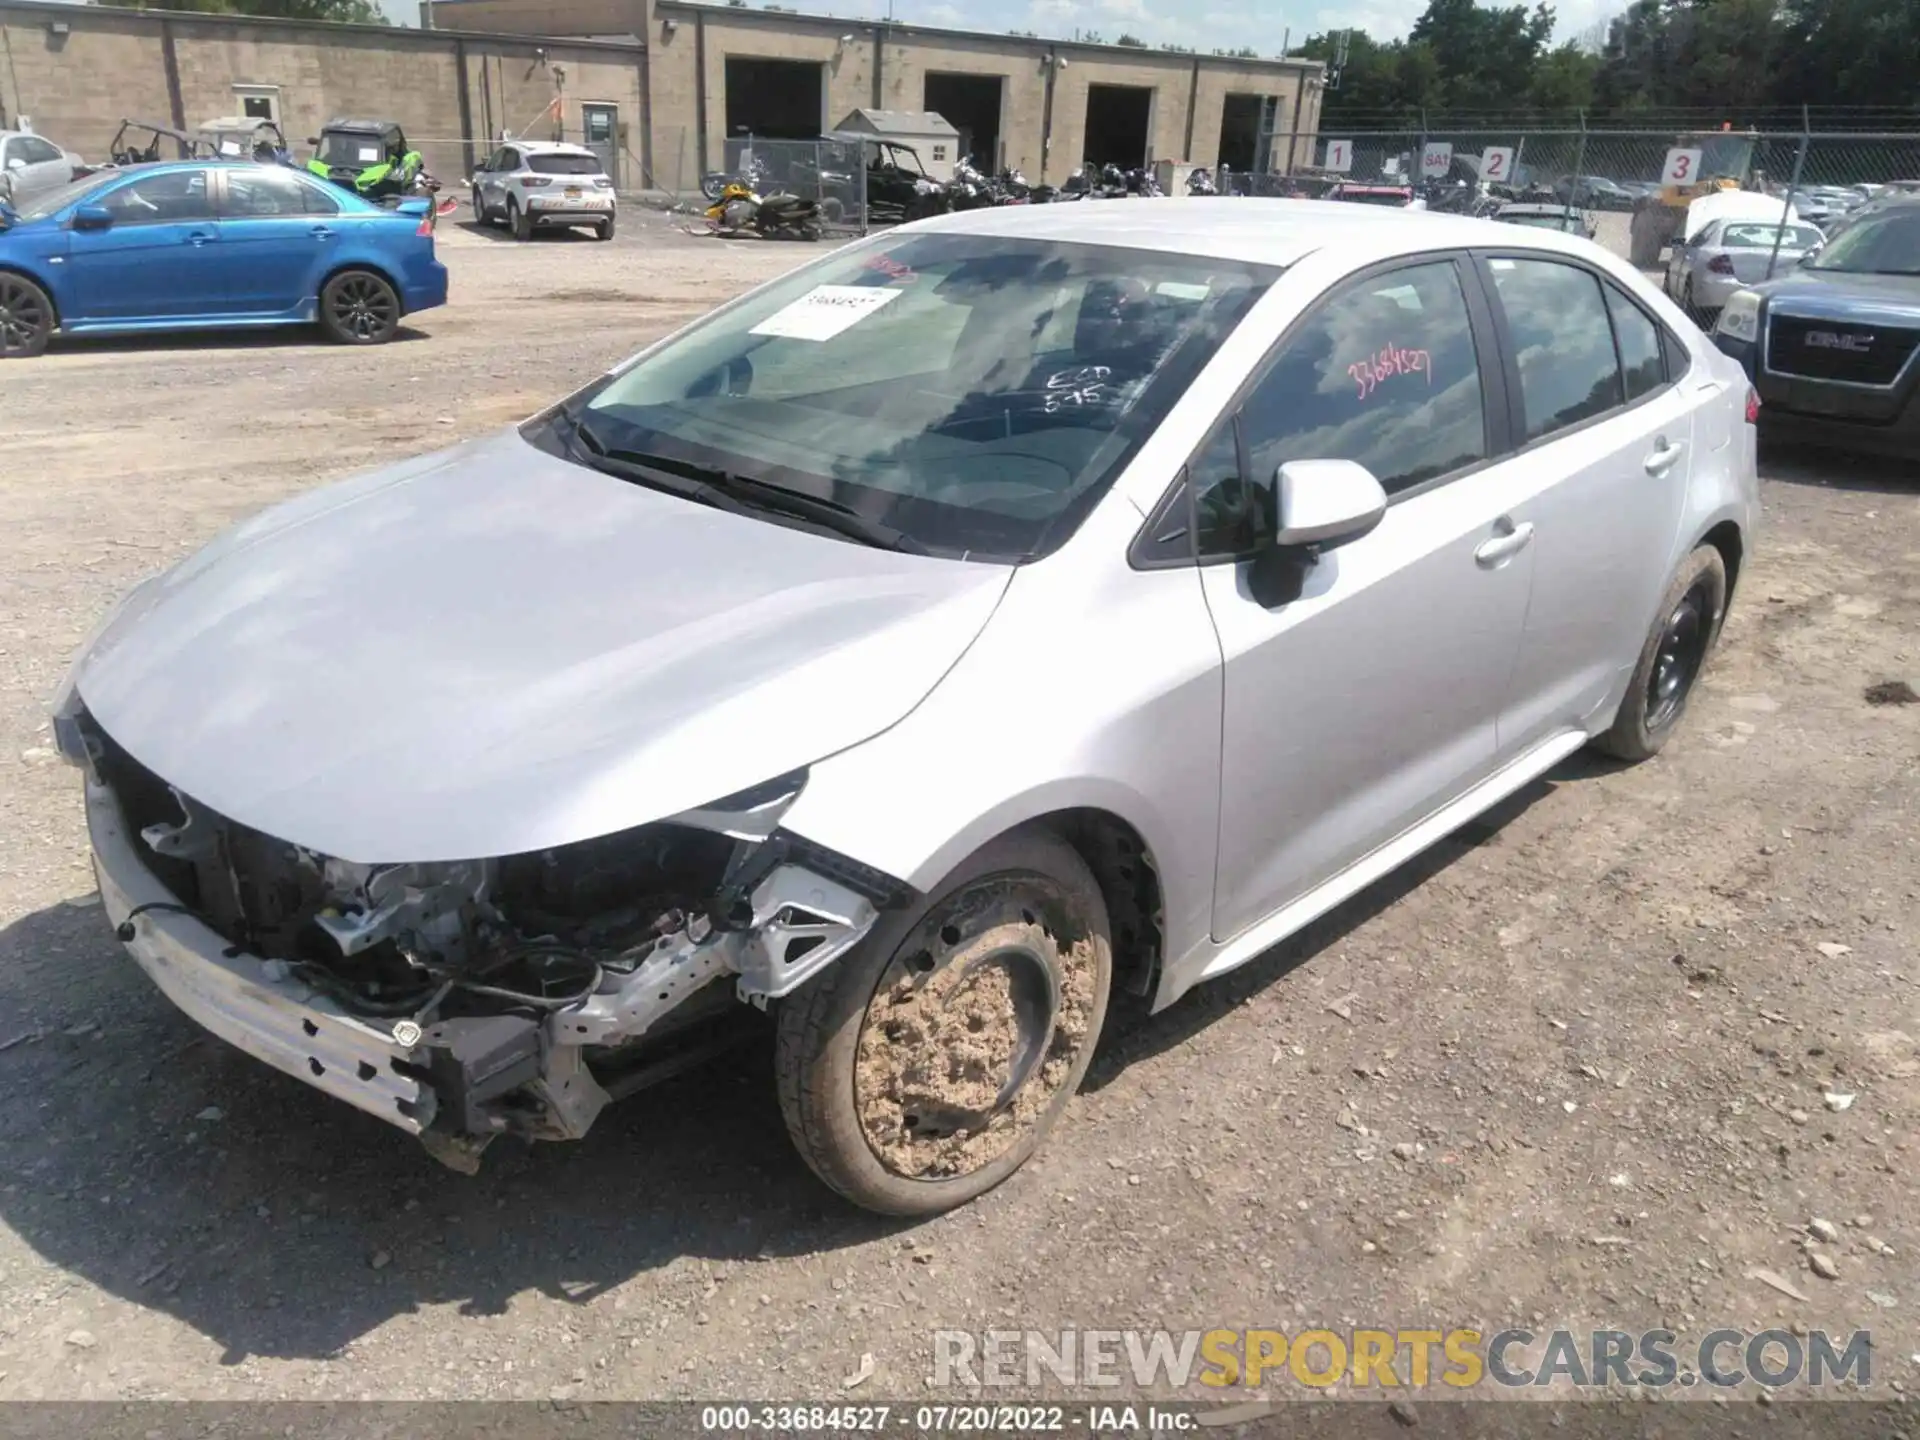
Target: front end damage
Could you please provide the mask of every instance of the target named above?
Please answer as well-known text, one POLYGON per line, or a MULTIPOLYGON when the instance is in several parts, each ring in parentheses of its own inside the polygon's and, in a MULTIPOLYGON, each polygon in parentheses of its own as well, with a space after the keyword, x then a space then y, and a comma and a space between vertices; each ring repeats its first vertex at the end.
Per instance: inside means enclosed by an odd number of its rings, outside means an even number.
POLYGON ((58 725, 63 750, 87 770, 88 816, 101 892, 119 939, 167 996, 196 1021, 253 1056, 420 1137, 437 1159, 471 1173, 484 1147, 501 1134, 551 1140, 581 1138, 606 1104, 727 1044, 747 1012, 796 989, 859 943, 883 910, 909 898, 900 882, 781 831, 778 824, 806 780, 800 773, 653 824, 540 853, 436 864, 361 864, 320 855, 213 813, 145 769, 82 715, 58 725))

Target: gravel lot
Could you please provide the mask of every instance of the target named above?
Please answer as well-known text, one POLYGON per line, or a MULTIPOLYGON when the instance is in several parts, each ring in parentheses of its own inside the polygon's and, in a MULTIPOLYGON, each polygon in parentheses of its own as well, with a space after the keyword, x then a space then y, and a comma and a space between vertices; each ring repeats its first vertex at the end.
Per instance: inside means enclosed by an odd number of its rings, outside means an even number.
POLYGON ((456 299, 385 350, 349 352, 301 337, 77 344, 5 370, 0 404, 0 1149, 0 1398, 925 1397, 933 1328, 1526 1324, 1872 1328, 1876 1383, 1920 1384, 1920 1200, 1913 1183, 1920 1102, 1920 705, 1868 703, 1870 686, 1920 679, 1920 475, 1837 458, 1768 457, 1767 527, 1685 732, 1659 761, 1629 770, 1578 759, 1262 961, 1109 1040, 1066 1126, 1024 1175, 968 1210, 917 1228, 873 1220, 837 1204, 789 1151, 763 1060, 745 1056, 639 1096, 575 1147, 495 1148, 476 1180, 441 1169, 405 1137, 200 1035, 120 955, 92 893, 76 776, 53 759, 42 704, 110 597, 268 503, 358 469, 441 446, 523 415, 674 324, 809 252, 699 241, 636 218, 610 246, 557 237, 525 247, 450 225, 441 242, 456 299), (1821 1268, 1805 1248, 1814 1218, 1838 1227, 1821 1268), (1804 1302, 1749 1276, 1758 1267, 1786 1279, 1804 1302))

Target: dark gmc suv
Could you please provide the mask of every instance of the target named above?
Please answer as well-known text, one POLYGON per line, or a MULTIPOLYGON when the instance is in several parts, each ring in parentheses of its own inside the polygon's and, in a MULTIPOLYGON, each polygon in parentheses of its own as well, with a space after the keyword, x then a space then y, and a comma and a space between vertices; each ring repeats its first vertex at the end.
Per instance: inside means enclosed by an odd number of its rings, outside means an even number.
POLYGON ((1721 314, 1714 337, 1718 347, 1744 364, 1763 402, 1763 434, 1836 446, 1920 458, 1920 197, 1877 202, 1852 216, 1795 269, 1779 278, 1734 293, 1721 314))

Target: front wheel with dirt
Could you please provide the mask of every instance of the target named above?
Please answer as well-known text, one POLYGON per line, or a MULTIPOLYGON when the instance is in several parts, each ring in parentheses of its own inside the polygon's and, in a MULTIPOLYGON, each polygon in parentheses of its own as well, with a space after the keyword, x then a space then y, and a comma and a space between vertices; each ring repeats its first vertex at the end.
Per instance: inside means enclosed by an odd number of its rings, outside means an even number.
POLYGON ((1047 830, 1030 829, 1003 837, 979 851, 949 877, 938 894, 904 911, 885 914, 862 945, 782 1003, 777 1021, 776 1078, 786 1125, 803 1158, 831 1188, 869 1210, 908 1217, 936 1214, 968 1202, 1007 1179, 1029 1158, 1060 1118, 1086 1072, 1105 1017, 1113 969, 1107 915, 1100 889, 1075 849, 1047 830))
POLYGON ((1712 545, 1702 545, 1691 554, 1670 583, 1612 727, 1592 742, 1598 750, 1627 761, 1643 761, 1658 753, 1675 730, 1720 629, 1727 600, 1728 578, 1723 557, 1712 545))

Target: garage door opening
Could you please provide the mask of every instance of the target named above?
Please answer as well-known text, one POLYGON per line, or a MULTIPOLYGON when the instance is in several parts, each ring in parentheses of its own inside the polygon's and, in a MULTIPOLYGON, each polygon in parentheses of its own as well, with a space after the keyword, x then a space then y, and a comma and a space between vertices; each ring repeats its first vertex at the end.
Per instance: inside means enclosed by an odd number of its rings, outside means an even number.
POLYGON ((824 67, 821 63, 770 59, 729 57, 725 61, 725 104, 728 141, 751 137, 775 139, 807 139, 820 137, 824 126, 824 67))
POLYGON ((1263 102, 1262 96, 1247 94, 1230 94, 1225 97, 1222 115, 1218 166, 1244 172, 1258 169, 1256 162, 1263 102))
POLYGON ((1085 128, 1086 160, 1096 166, 1115 164, 1127 170, 1148 164, 1148 146, 1153 94, 1151 87, 1091 84, 1088 88, 1085 128))
POLYGON ((945 118, 960 134, 959 152, 969 157, 976 166, 991 173, 1004 164, 1000 152, 1000 128, 1003 76, 987 75, 929 73, 925 79, 924 108, 945 118))

